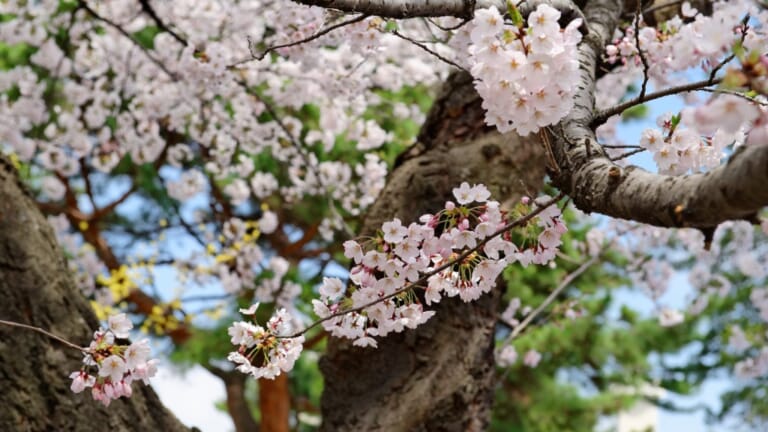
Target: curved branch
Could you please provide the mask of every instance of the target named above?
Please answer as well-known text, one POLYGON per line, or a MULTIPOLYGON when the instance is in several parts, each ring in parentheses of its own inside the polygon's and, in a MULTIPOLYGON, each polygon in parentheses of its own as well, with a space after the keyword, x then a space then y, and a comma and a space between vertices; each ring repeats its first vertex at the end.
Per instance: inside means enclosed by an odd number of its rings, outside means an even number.
POLYGON ((718 84, 722 82, 722 78, 709 77, 709 79, 680 85, 660 90, 640 96, 606 109, 596 114, 593 119, 592 126, 595 127, 604 123, 610 117, 614 115, 621 114, 626 110, 640 104, 664 97, 668 96, 675 95, 697 90, 707 91, 706 87, 718 84))
POLYGON ((613 163, 603 149, 597 146, 594 130, 590 126, 593 122, 595 71, 599 56, 617 23, 621 13, 622 0, 592 0, 584 11, 591 29, 579 48, 581 82, 573 110, 555 129, 560 130, 553 139, 553 151, 561 170, 552 176, 554 183, 572 198, 577 207, 586 212, 597 212, 612 216, 665 227, 692 227, 704 230, 706 234, 723 221, 737 219, 753 220, 756 212, 768 204, 768 189, 764 186, 768 180, 768 145, 742 148, 735 152, 727 163, 706 173, 683 176, 670 176, 650 173, 636 167, 623 168, 613 163))
POLYGON ((252 51, 253 47, 253 42, 249 39, 249 50, 251 50, 251 57, 246 59, 241 60, 227 66, 227 68, 233 68, 254 60, 262 60, 270 53, 279 49, 291 47, 310 42, 339 28, 359 22, 368 17, 367 15, 362 14, 345 21, 340 22, 327 27, 305 38, 295 41, 271 46, 264 50, 261 54, 257 54, 252 51))

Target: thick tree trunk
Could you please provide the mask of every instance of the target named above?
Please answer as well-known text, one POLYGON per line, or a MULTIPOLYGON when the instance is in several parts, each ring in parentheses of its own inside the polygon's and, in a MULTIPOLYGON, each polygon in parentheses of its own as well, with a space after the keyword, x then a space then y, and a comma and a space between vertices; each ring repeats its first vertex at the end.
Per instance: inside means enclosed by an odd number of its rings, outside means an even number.
MULTIPOLYGON (((67 375, 80 368, 82 353, 34 332, 0 326, 0 431, 188 431, 161 403, 152 388, 134 382, 132 398, 115 401, 107 408, 92 400, 88 393, 73 394, 69 388, 71 382, 67 375)), ((57 244, 53 231, 30 197, 25 194, 13 167, 4 156, 0 156, 0 300, 0 319, 19 322, 43 328, 80 345, 87 345, 99 324, 85 299, 77 290, 71 278, 63 255, 57 244)))
MULTIPOLYGON (((394 335, 379 341, 379 349, 353 347, 349 341, 331 338, 326 355, 320 365, 325 378, 325 389, 322 400, 323 431, 479 431, 487 429, 492 401, 494 372, 493 357, 493 338, 501 290, 497 290, 468 305, 455 298, 444 298, 435 309, 437 313, 430 321, 416 330, 394 335)), ((467 74, 455 74, 449 79, 423 127, 418 143, 402 155, 390 176, 387 186, 367 216, 361 234, 370 234, 385 221, 397 217, 409 224, 422 214, 437 212, 452 195, 452 189, 463 181, 488 184, 495 198, 502 202, 519 199, 523 194, 535 194, 542 186, 545 165, 540 144, 511 135, 503 136, 485 126, 480 101, 467 74)))

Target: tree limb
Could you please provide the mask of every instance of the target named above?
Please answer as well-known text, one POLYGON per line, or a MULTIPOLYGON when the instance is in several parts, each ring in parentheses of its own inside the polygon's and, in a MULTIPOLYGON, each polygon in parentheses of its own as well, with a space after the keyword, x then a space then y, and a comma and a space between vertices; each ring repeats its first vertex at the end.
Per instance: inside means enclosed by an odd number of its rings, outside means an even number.
POLYGON ((768 189, 764 187, 768 179, 768 146, 755 146, 737 150, 727 163, 706 173, 683 176, 670 176, 650 173, 636 167, 622 168, 612 162, 604 151, 598 146, 594 131, 590 126, 593 122, 595 71, 600 54, 618 22, 621 12, 622 0, 593 0, 587 6, 585 12, 591 30, 579 48, 581 82, 573 110, 556 128, 560 133, 553 140, 553 150, 561 171, 551 177, 555 185, 572 197, 577 207, 586 212, 597 212, 612 216, 665 227, 695 227, 709 232, 721 222, 734 219, 753 219, 756 212, 768 204, 768 189))
POLYGON ((360 13, 390 18, 436 17, 445 16, 453 16, 461 18, 471 18, 477 3, 489 3, 475 0, 294 0, 295 2, 306 5, 340 10, 349 13, 360 13))

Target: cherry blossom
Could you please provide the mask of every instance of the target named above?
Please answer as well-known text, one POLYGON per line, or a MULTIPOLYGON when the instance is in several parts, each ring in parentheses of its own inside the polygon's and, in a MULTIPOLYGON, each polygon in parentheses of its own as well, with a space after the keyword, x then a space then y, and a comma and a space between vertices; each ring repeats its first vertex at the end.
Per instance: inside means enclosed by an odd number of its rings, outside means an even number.
POLYGON ((93 399, 98 401, 107 406, 115 399, 132 396, 131 383, 135 380, 142 380, 145 385, 149 383, 149 379, 157 373, 156 360, 149 358, 151 352, 148 339, 136 341, 128 345, 116 344, 116 338, 125 339, 129 337, 129 333, 133 326, 125 313, 108 316, 108 328, 97 330, 89 347, 84 352, 83 367, 78 371, 74 372, 68 376, 72 379, 71 390, 75 393, 79 393, 87 388, 91 388, 93 399))

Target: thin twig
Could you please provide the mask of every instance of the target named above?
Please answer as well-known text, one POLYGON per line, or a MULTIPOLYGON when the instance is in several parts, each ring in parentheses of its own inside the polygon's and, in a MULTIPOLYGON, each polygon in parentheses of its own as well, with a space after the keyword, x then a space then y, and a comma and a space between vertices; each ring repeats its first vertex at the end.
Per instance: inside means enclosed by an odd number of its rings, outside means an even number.
POLYGON ((639 148, 634 150, 633 150, 614 157, 609 158, 611 161, 615 161, 623 159, 642 152, 646 151, 646 149, 644 148, 639 148))
POLYGON ((768 106, 768 102, 755 99, 744 94, 736 91, 724 89, 702 89, 698 90, 717 94, 725 94, 734 96, 742 98, 750 102, 764 106, 768 106))
POLYGON ((392 34, 402 39, 410 42, 425 51, 442 61, 465 72, 470 73, 467 69, 456 63, 446 58, 422 43, 402 34, 396 30, 392 30, 392 34))
POLYGON ((615 145, 601 144, 602 147, 610 149, 635 149, 642 148, 638 145, 615 145))
POLYGON ((562 171, 556 161, 549 136, 547 133, 548 128, 542 128, 539 132, 539 136, 544 147, 545 151, 548 161, 552 168, 552 171, 559 175, 562 171))
POLYGON ((67 346, 85 353, 89 353, 90 352, 87 348, 79 346, 70 342, 65 339, 43 329, 35 326, 14 322, 12 321, 0 320, 0 324, 34 331, 44 335, 61 343, 67 346))
POLYGON ((108 25, 116 30, 125 37, 132 41, 136 46, 140 47, 146 56, 156 65, 170 77, 173 79, 177 78, 175 74, 167 68, 165 64, 156 58, 145 48, 129 33, 119 25, 112 21, 100 15, 93 9, 89 6, 85 0, 80 0, 78 5, 94 18, 108 25))
POLYGON ((594 117, 592 122, 592 126, 600 125, 613 115, 620 114, 626 110, 637 105, 667 96, 702 89, 702 88, 718 84, 722 81, 722 78, 709 79, 673 87, 647 94, 644 98, 637 97, 625 102, 606 109, 597 113, 594 117))
POLYGON ((225 293, 227 294, 218 294, 202 295, 183 297, 178 300, 183 303, 189 302, 202 301, 207 301, 226 300, 234 297, 234 294, 225 293))
POLYGON ((429 22, 441 30, 447 32, 456 30, 467 24, 467 23, 471 21, 471 19, 469 19, 465 18, 460 21, 460 23, 453 26, 445 27, 437 23, 431 18, 426 18, 429 22))
POLYGON ((563 280, 537 308, 527 315, 519 325, 515 326, 507 339, 507 343, 515 338, 545 309, 553 302, 562 291, 566 288, 577 278, 587 270, 599 259, 600 255, 594 255, 579 267, 564 278, 563 280))
POLYGON ((369 16, 365 14, 362 14, 350 19, 333 25, 319 31, 308 37, 295 41, 268 47, 265 51, 258 55, 254 54, 251 49, 252 45, 251 41, 249 39, 249 49, 251 52, 251 58, 241 60, 227 66, 227 68, 233 68, 242 64, 255 60, 262 60, 270 53, 279 49, 290 47, 306 43, 314 40, 339 28, 362 21, 369 16))
POLYGON ((138 0, 141 6, 143 11, 150 16, 150 17, 155 23, 159 29, 168 33, 176 40, 183 45, 188 45, 187 40, 181 37, 166 24, 162 20, 157 14, 150 4, 149 0, 138 0))
MULTIPOLYGON (((711 81, 715 77, 718 71, 735 58, 735 53, 731 53, 715 66, 711 72, 709 78, 711 81)), ((743 44, 748 30, 749 29, 748 22, 750 18, 750 14, 747 14, 742 21, 741 26, 741 33, 740 43, 743 44)))
POLYGON ((640 30, 639 26, 642 15, 641 10, 641 1, 637 1, 637 10, 634 22, 635 35, 635 45, 639 56, 643 66, 643 81, 641 86, 641 90, 639 94, 640 99, 644 98, 646 94, 647 85, 649 78, 649 65, 647 60, 640 46, 640 42, 639 35, 640 30))
POLYGON ((129 189, 114 201, 108 204, 102 208, 98 208, 94 207, 94 212, 91 219, 95 221, 105 216, 114 210, 118 206, 127 200, 138 188, 137 184, 133 184, 129 189))
POLYGON ((311 329, 326 321, 351 313, 359 312, 365 309, 420 286, 431 277, 437 274, 463 260, 481 248, 490 240, 518 226, 525 224, 547 208, 556 203, 566 195, 562 192, 526 215, 519 218, 514 221, 507 224, 503 227, 482 240, 478 242, 476 246, 463 252, 455 258, 426 273, 419 279, 389 294, 364 304, 360 306, 340 311, 318 320, 298 332, 288 335, 275 337, 283 339, 293 338, 301 336, 311 329))

